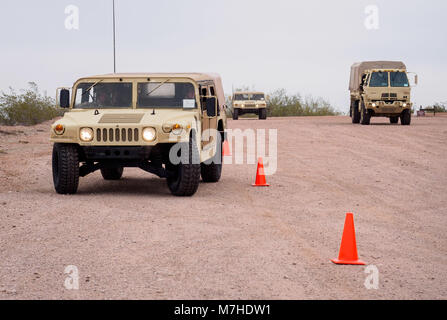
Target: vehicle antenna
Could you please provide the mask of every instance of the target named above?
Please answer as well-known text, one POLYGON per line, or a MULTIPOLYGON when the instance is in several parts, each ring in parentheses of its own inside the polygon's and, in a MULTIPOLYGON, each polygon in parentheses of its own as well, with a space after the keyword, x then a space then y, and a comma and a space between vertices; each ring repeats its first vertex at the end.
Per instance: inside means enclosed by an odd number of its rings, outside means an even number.
POLYGON ((115 11, 115 0, 113 0, 113 50, 114 68, 114 73, 116 73, 116 28, 115 11))

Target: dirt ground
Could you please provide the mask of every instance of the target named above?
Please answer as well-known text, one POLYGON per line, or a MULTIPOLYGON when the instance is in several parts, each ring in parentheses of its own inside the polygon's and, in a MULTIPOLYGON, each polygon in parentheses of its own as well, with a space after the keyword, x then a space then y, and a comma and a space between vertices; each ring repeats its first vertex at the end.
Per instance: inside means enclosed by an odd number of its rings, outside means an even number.
POLYGON ((0 299, 447 299, 447 117, 413 119, 413 126, 389 125, 386 119, 373 119, 371 126, 352 125, 347 117, 317 117, 313 118, 281 118, 264 121, 249 120, 229 121, 230 128, 278 128, 278 172, 267 178, 271 188, 253 188, 256 165, 225 165, 221 182, 217 184, 201 184, 198 193, 192 198, 177 198, 170 195, 164 180, 135 169, 126 169, 123 181, 105 182, 99 172, 80 180, 79 195, 59 196, 53 190, 51 167, 51 145, 48 140, 49 123, 31 127, 0 128, 0 299), (337 257, 346 212, 354 212, 359 255, 366 263, 377 267, 380 273, 378 290, 367 290, 364 285, 367 275, 364 267, 333 265, 330 260, 337 257), (64 286, 67 265, 77 266, 80 277, 79 290, 69 291, 64 286))

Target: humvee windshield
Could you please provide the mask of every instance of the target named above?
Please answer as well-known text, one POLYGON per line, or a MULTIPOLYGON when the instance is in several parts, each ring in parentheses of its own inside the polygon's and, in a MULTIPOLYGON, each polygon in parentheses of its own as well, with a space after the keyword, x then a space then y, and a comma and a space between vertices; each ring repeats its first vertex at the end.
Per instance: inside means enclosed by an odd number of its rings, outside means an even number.
POLYGON ((178 108, 193 109, 197 107, 195 96, 195 90, 193 84, 189 83, 163 83, 147 82, 138 84, 138 92, 137 107, 142 108, 178 108))
POLYGON ((265 100, 265 98, 264 94, 235 94, 234 99, 234 100, 239 101, 257 100, 257 101, 261 100, 265 100))
POLYGON ((77 86, 75 94, 75 103, 74 108, 131 108, 132 106, 132 83, 93 83, 81 83, 77 86))
POLYGON ((409 87, 409 83, 408 78, 405 72, 390 72, 390 81, 391 87, 409 87))

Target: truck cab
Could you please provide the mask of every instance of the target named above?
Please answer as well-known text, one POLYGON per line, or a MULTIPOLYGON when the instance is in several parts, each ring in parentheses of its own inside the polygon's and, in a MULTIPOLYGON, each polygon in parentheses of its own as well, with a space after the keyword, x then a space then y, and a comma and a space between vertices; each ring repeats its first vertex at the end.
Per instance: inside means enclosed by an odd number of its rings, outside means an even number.
POLYGON ((371 117, 388 117, 391 124, 397 124, 400 118, 402 125, 411 125, 411 110, 413 105, 411 101, 411 87, 405 65, 399 62, 377 63, 369 62, 362 65, 354 65, 351 72, 351 116, 354 123, 360 123, 364 125, 369 125, 371 117), (386 63, 391 67, 380 67, 386 63))

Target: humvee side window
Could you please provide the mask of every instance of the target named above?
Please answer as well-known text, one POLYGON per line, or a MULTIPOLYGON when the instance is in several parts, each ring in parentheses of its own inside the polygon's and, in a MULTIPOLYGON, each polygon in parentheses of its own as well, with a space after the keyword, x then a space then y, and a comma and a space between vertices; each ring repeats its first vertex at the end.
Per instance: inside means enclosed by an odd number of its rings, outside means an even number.
POLYGON ((77 86, 76 90, 75 103, 74 108, 93 108, 97 109, 102 108, 132 108, 132 83, 93 83, 89 83, 81 83, 77 86))
POLYGON ((388 87, 388 72, 373 72, 371 76, 370 85, 368 86, 373 87, 388 87))
POLYGON ((390 72, 390 79, 391 87, 409 87, 409 82, 406 73, 402 72, 390 72))
POLYGON ((197 107, 194 85, 190 83, 163 83, 147 82, 145 83, 138 83, 138 88, 137 107, 142 108, 178 108, 193 109, 197 107))

